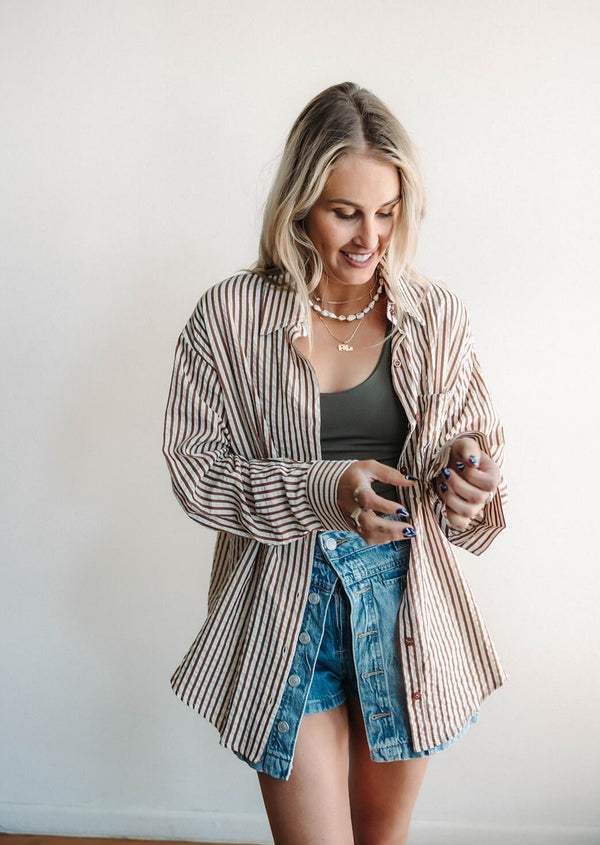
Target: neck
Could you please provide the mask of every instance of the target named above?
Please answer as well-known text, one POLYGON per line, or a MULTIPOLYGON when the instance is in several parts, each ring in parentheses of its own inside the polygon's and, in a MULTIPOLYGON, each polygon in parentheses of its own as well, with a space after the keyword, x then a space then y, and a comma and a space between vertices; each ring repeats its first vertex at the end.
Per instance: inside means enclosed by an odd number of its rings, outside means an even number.
POLYGON ((320 305, 339 315, 348 315, 361 310, 362 306, 367 305, 377 291, 378 279, 374 276, 364 285, 344 285, 331 281, 324 276, 314 294, 321 299, 320 305))

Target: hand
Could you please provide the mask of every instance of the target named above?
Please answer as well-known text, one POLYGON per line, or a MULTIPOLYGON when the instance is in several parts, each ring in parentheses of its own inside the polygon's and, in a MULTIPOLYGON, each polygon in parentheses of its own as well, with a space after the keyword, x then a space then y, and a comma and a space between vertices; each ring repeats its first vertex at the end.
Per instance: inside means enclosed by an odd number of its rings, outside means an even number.
POLYGON ((415 536, 415 530, 408 522, 386 519, 377 515, 375 511, 396 516, 404 519, 409 517, 409 513, 396 502, 378 496, 371 487, 371 482, 375 480, 394 485, 412 487, 417 479, 406 477, 398 471, 374 460, 354 462, 342 475, 339 482, 337 494, 337 502, 344 514, 349 526, 361 536, 367 544, 372 545, 387 543, 396 540, 410 539, 415 536))
POLYGON ((445 517, 451 527, 457 530, 465 530, 473 519, 480 513, 496 492, 500 475, 498 467, 488 455, 480 450, 475 439, 467 435, 456 440, 452 445, 448 467, 443 468, 435 480, 437 494, 445 506, 445 517))

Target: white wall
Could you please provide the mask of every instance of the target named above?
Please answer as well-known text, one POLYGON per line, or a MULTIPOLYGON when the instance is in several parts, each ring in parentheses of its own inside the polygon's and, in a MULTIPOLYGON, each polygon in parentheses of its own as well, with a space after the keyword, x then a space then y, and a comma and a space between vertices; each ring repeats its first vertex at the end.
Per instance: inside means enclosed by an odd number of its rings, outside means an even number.
POLYGON ((128 0, 3 0, 0 5, 0 183, 2 310, 2 610, 0 831, 268 841, 255 776, 217 744, 216 732, 172 696, 167 679, 192 640, 203 617, 213 535, 186 519, 173 498, 160 450, 162 416, 176 337, 202 290, 255 258, 261 204, 286 132, 309 97, 332 83, 352 78, 371 88, 393 107, 420 146, 430 195, 419 262, 426 272, 445 279, 469 305, 479 352, 509 436, 508 473, 512 489, 510 529, 482 559, 463 560, 512 680, 482 708, 480 723, 456 746, 433 760, 416 811, 413 843, 569 843, 600 842, 598 742, 598 473, 596 460, 600 190, 598 96, 600 11, 594 0, 466 0, 281 2, 128 0))

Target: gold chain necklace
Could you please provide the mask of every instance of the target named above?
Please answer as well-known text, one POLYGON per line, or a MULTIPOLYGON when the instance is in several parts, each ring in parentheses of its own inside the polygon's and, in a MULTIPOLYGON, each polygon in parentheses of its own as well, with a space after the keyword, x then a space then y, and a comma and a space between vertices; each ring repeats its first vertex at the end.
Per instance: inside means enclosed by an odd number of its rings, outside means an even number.
POLYGON ((338 343, 338 351, 352 352, 354 348, 350 344, 358 332, 364 321, 364 318, 356 321, 357 324, 350 336, 345 340, 338 338, 329 328, 321 314, 317 313, 319 319, 330 336, 338 343))
POLYGON ((354 299, 337 301, 329 300, 325 299, 325 293, 322 298, 314 294, 310 294, 313 300, 318 303, 322 302, 329 305, 340 304, 348 304, 360 301, 368 296, 371 298, 375 290, 375 283, 369 289, 368 293, 364 293, 359 297, 354 299))
POLYGON ((379 285, 376 293, 367 306, 365 306, 362 310, 355 314, 343 315, 339 315, 326 309, 321 307, 318 303, 314 302, 309 298, 308 303, 311 309, 321 316, 345 322, 350 322, 361 319, 370 311, 374 308, 382 293, 384 284, 382 279, 379 285))

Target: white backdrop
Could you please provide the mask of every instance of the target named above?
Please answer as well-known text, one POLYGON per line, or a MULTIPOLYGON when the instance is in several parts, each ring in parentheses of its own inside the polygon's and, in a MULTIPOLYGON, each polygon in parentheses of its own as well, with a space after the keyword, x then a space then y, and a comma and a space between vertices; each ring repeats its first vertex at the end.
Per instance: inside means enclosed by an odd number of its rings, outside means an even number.
POLYGON ((186 518, 173 499, 159 443, 175 339, 203 289, 255 260, 262 204, 283 140, 296 114, 318 90, 348 78, 371 88, 397 112, 421 150, 429 197, 419 266, 457 290, 470 309, 479 354, 509 436, 510 529, 482 559, 462 558, 510 677, 510 683, 483 706, 479 725, 453 748, 433 759, 415 813, 413 844, 600 843, 598 740, 599 662, 596 430, 598 415, 598 288, 600 205, 598 97, 600 8, 594 0, 439 0, 263 2, 168 0, 0 0, 0 183, 2 311, 2 551, 0 831, 138 836, 266 842, 269 836, 254 775, 218 744, 216 732, 172 695, 167 680, 203 621, 213 536, 186 518))

